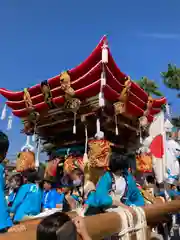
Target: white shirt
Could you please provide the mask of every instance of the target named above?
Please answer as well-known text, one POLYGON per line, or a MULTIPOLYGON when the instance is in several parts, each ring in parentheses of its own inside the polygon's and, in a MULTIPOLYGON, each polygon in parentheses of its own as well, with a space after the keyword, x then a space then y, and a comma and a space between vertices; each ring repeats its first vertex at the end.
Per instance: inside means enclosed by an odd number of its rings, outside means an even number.
POLYGON ((125 191, 126 187, 126 182, 124 178, 125 177, 119 176, 114 175, 115 185, 115 195, 118 195, 120 199, 124 196, 125 191))

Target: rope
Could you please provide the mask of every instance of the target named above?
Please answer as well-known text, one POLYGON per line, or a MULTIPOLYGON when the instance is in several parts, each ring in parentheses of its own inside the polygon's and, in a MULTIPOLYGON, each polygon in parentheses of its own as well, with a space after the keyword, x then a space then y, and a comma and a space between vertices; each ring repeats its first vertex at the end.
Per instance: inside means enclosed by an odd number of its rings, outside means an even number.
POLYGON ((129 210, 126 209, 122 207, 117 207, 119 208, 108 209, 108 212, 115 212, 120 215, 119 216, 121 220, 121 232, 119 232, 118 236, 119 236, 121 240, 129 240, 131 239, 130 234, 130 232, 132 232, 134 228, 134 226, 133 217, 129 210))
POLYGON ((142 208, 133 206, 134 207, 132 207, 136 214, 137 218, 137 222, 136 222, 134 230, 136 231, 136 237, 137 239, 141 239, 146 240, 147 238, 147 226, 146 217, 143 209, 142 208))
POLYGON ((130 233, 135 232, 136 234, 136 238, 146 240, 147 238, 147 226, 146 217, 143 209, 139 207, 132 206, 132 208, 136 214, 137 220, 138 221, 134 224, 133 216, 131 212, 128 209, 121 207, 110 209, 109 208, 108 212, 115 212, 118 214, 119 214, 121 221, 121 232, 119 232, 118 236, 119 236, 121 240, 130 240, 131 238, 130 233))

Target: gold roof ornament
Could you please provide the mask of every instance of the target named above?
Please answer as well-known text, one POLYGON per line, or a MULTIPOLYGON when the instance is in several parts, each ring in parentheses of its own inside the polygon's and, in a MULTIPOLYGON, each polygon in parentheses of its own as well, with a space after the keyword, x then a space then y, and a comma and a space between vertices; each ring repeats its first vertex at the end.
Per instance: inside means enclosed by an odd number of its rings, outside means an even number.
POLYGON ((61 88, 65 93, 65 98, 67 99, 73 97, 75 95, 75 91, 74 90, 71 86, 71 79, 69 74, 68 71, 64 71, 66 72, 62 72, 60 75, 60 82, 61 88))
POLYGON ((130 76, 128 76, 126 81, 125 82, 124 87, 120 95, 120 96, 119 100, 125 102, 126 102, 129 95, 129 93, 131 85, 131 81, 130 76))
POLYGON ((33 110, 33 105, 30 94, 27 88, 24 88, 24 96, 23 96, 26 108, 29 110, 33 110))

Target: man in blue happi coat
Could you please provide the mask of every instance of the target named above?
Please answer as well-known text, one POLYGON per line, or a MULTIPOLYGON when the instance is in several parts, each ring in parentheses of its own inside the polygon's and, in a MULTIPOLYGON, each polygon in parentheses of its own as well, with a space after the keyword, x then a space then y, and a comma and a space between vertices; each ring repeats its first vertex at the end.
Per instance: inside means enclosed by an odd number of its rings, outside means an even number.
POLYGON ((132 175, 128 170, 128 157, 125 155, 112 154, 110 161, 109 169, 100 179, 96 187, 96 191, 90 193, 87 200, 85 204, 91 207, 102 208, 104 209, 115 206, 120 206, 124 205, 131 206, 133 205, 138 206, 144 206, 144 199, 136 185, 136 183, 132 175))
POLYGON ((5 190, 5 178, 4 180, 5 174, 4 167, 2 163, 6 156, 9 146, 9 141, 7 136, 1 131, 0 132, 0 208, 1 212, 0 217, 0 232, 4 232, 8 230, 13 224, 10 217, 8 210, 7 202, 6 202, 4 190, 5 190))

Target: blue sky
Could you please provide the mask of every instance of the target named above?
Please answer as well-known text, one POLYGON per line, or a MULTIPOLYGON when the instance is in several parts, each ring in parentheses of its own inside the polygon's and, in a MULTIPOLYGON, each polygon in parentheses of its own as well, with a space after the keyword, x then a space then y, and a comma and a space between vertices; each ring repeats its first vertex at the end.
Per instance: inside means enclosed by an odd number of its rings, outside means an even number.
MULTIPOLYGON (((103 34, 107 34, 109 39, 109 43, 114 57, 121 70, 129 75, 134 79, 138 79, 143 76, 147 76, 152 79, 156 80, 163 92, 174 105, 173 108, 174 112, 179 112, 179 101, 176 99, 174 91, 168 90, 161 84, 160 72, 166 69, 169 62, 174 63, 180 66, 180 17, 179 13, 180 5, 180 0, 153 0, 149 1, 137 0, 128 0, 124 1, 120 0, 93 0, 89 1, 81 0, 33 0, 29 1, 21 0, 0 0, 0 86, 12 90, 19 90, 37 83, 43 80, 58 74, 62 71, 75 66, 85 59, 91 52, 97 44, 103 34)), ((19 119, 14 119, 13 128, 8 134, 11 141, 10 153, 13 154, 18 151, 26 139, 19 133, 22 126, 19 119)), ((0 121, 0 129, 6 130, 7 121, 0 121)), ((0 97, 0 109, 2 109, 4 103, 4 99, 0 97)))

